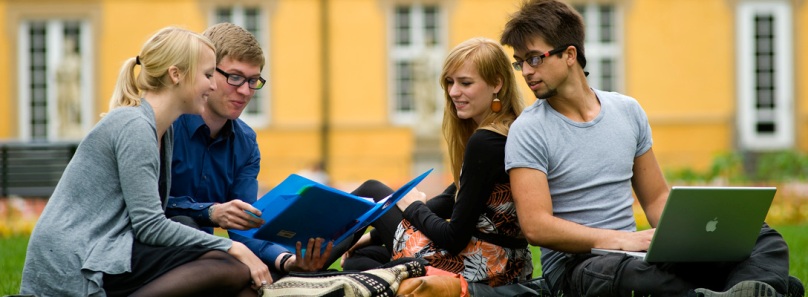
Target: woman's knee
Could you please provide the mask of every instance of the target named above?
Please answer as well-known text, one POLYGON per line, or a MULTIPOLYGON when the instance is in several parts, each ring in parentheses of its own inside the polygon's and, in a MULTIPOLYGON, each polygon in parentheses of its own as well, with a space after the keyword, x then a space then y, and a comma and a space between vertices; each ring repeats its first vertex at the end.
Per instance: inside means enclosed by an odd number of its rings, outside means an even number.
POLYGON ((391 188, 384 184, 376 180, 367 180, 353 191, 351 193, 357 196, 374 198, 374 200, 378 201, 388 196, 394 192, 391 188))
POLYGON ((251 277, 249 267, 241 262, 237 259, 226 252, 215 250, 216 251, 211 251, 201 256, 199 260, 211 261, 208 272, 219 274, 219 277, 228 282, 233 286, 239 288, 250 281, 251 277))

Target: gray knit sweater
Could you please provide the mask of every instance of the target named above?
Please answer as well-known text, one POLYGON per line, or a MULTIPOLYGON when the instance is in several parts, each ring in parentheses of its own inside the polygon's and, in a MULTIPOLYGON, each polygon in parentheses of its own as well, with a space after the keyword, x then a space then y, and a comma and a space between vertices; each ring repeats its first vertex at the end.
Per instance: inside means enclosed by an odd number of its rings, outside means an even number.
MULTIPOLYGON (((47 204, 30 237, 22 276, 21 293, 41 296, 105 296, 103 288, 103 273, 118 274, 131 271, 131 256, 133 240, 152 245, 169 246, 200 245, 224 251, 228 250, 233 243, 228 239, 211 235, 166 219, 160 199, 158 187, 160 164, 160 153, 158 149, 154 110, 143 99, 141 107, 124 107, 113 109, 96 125, 82 141, 47 204)), ((169 129, 162 138, 166 179, 170 187, 171 160, 173 145, 173 130, 169 129)))

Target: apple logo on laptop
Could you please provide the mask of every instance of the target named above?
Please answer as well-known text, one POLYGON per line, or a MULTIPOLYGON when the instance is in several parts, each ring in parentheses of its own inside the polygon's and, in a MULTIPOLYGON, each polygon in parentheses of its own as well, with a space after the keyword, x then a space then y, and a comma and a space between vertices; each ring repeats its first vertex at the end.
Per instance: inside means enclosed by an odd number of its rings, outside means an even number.
POLYGON ((706 225, 706 231, 709 232, 714 232, 717 228, 718 221, 717 217, 712 220, 708 221, 706 225))

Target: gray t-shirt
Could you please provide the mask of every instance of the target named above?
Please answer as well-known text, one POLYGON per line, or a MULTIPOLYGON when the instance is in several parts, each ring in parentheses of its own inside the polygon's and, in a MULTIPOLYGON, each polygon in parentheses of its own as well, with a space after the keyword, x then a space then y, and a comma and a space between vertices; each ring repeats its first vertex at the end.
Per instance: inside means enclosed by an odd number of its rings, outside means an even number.
MULTIPOLYGON (((524 110, 511 127, 506 146, 506 171, 515 168, 532 168, 543 172, 547 175, 554 216, 589 227, 618 230, 635 231, 636 227, 632 209, 633 200, 631 182, 634 160, 649 150, 652 145, 651 131, 646 115, 635 99, 618 93, 593 90, 601 104, 601 110, 595 119, 589 122, 575 122, 556 111, 544 100, 539 100, 524 110)), ((545 274, 564 268, 567 254, 542 247, 541 263, 545 274)))

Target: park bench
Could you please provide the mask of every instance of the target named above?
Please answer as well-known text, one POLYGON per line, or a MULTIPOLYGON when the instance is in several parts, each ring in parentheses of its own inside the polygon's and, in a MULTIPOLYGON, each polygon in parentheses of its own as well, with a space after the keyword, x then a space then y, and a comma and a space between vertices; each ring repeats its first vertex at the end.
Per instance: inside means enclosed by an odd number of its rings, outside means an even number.
POLYGON ((0 197, 14 196, 48 198, 53 192, 63 172, 76 150, 79 142, 0 142, 0 197))

